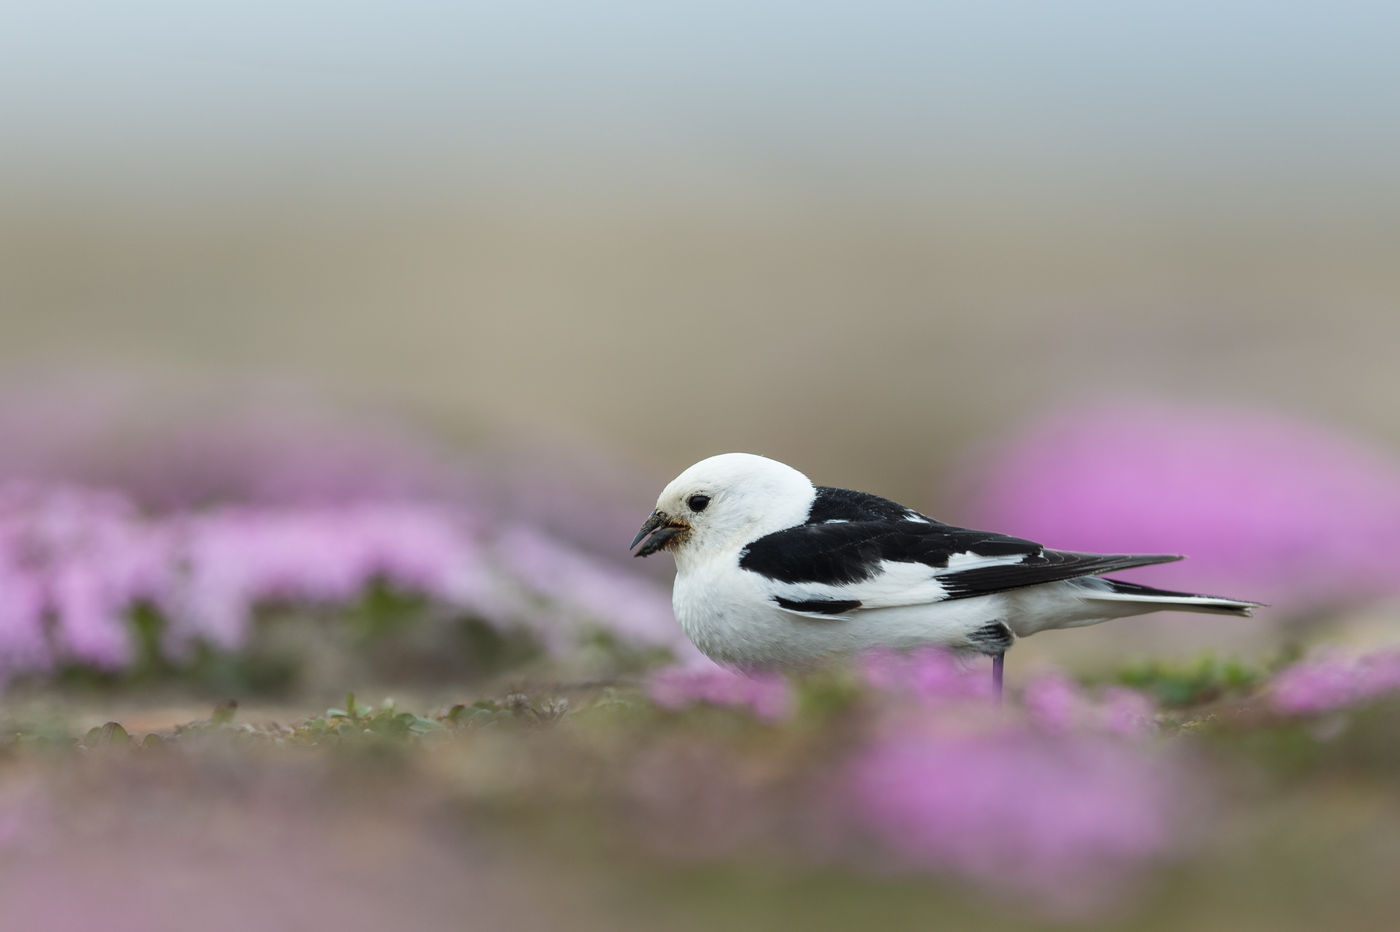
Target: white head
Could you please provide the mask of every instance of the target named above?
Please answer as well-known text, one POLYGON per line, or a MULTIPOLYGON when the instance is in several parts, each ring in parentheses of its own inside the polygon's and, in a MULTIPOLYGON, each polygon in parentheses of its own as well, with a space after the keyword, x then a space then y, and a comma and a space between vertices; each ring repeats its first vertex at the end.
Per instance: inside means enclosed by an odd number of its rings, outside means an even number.
POLYGON ((736 551, 760 536, 803 523, 816 496, 811 481, 799 471, 774 460, 753 454, 730 453, 711 457, 692 465, 666 486, 657 500, 656 508, 632 543, 633 547, 647 538, 635 555, 644 557, 661 549, 671 550, 679 563, 694 559, 695 555, 736 551))

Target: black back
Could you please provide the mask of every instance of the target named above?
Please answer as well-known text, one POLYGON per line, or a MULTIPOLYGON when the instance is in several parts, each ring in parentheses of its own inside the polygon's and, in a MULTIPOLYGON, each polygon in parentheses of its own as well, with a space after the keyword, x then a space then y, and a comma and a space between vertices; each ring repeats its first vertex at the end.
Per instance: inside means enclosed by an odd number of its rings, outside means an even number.
POLYGON ((1038 543, 993 532, 965 529, 938 522, 897 503, 869 493, 819 486, 806 523, 756 539, 741 553, 739 566, 778 582, 847 585, 876 577, 883 562, 920 563, 935 569, 946 569, 953 556, 986 557, 1021 556, 1021 561, 939 574, 949 600, 1179 559, 1168 555, 1089 554, 1048 550, 1038 543))

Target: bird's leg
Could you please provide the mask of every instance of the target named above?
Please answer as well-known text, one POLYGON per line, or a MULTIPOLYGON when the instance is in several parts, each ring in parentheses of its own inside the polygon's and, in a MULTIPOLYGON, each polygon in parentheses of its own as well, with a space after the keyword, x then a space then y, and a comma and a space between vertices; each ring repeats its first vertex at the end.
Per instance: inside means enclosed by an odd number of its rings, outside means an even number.
POLYGON ((993 683, 997 701, 1001 702, 1003 691, 1003 677, 1005 652, 1013 645, 1015 638, 1014 633, 1003 621, 992 621, 968 633, 968 639, 973 649, 993 657, 993 683))

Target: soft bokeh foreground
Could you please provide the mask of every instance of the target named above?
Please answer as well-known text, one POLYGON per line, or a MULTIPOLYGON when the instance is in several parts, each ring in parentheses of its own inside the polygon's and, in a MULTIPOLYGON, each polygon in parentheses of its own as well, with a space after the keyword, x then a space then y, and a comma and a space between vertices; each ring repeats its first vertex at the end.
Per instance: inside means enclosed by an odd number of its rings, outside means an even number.
POLYGON ((1217 677, 1187 705, 1163 709, 1146 694, 1046 677, 1029 680, 1004 709, 987 702, 985 670, 967 672, 939 653, 874 657, 854 671, 755 687, 724 672, 656 674, 647 687, 558 688, 413 710, 351 698, 320 715, 266 722, 224 704, 204 719, 149 730, 112 723, 87 730, 7 713, 0 757, 0 891, 15 927, 40 930, 323 929, 773 928, 928 927, 930 916, 959 928, 1031 927, 1076 922, 1123 929, 1219 928, 1363 928, 1395 907, 1393 874, 1400 817, 1394 782, 1400 708, 1396 657, 1369 661, 1392 671, 1360 691, 1337 691, 1337 668, 1293 668, 1245 689, 1217 677))
POLYGON ((1254 655, 1172 663, 1127 658, 1077 674, 1012 659, 1009 696, 997 705, 986 666, 932 650, 864 655, 842 669, 744 678, 708 664, 683 642, 669 614, 665 565, 627 559, 624 545, 663 477, 639 476, 584 450, 470 456, 398 430, 319 412, 260 411, 161 421, 105 403, 38 416, 30 403, 0 405, 9 446, 0 459, 0 892, 8 925, 32 930, 417 929, 1007 928, 1078 923, 1122 929, 1370 927, 1400 907, 1392 876, 1400 857, 1400 650, 1391 643, 1324 645, 1339 619, 1363 600, 1392 617, 1393 578, 1357 570, 1397 517, 1393 465, 1380 453, 1271 415, 1145 406, 1128 415, 1060 414, 987 451, 960 481, 976 486, 963 500, 1002 527, 1067 546, 1201 551, 1198 569, 1232 593, 1276 599, 1276 637, 1254 655))

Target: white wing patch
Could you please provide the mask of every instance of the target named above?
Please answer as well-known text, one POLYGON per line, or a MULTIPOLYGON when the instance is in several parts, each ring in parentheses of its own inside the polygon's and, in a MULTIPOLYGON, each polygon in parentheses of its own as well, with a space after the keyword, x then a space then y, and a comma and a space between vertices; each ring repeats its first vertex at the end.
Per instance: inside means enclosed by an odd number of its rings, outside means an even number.
POLYGON ((835 584, 812 582, 789 583, 763 578, 761 584, 767 598, 775 604, 778 598, 793 603, 860 602, 859 607, 842 613, 806 612, 790 608, 782 609, 802 617, 825 618, 856 615, 864 610, 932 604, 946 600, 949 593, 938 577, 973 569, 1019 564, 1026 558, 1024 554, 986 556, 973 553, 962 553, 951 556, 947 567, 931 567, 923 563, 882 561, 877 573, 871 578, 851 583, 835 584))
MULTIPOLYGON (((950 555, 946 567, 932 570, 937 575, 947 575, 966 571, 998 566, 1009 566, 1023 563, 1028 555, 1022 553, 991 556, 983 555, 971 552, 964 552, 950 555)), ((1029 554, 1033 556, 1038 554, 1029 554)))

